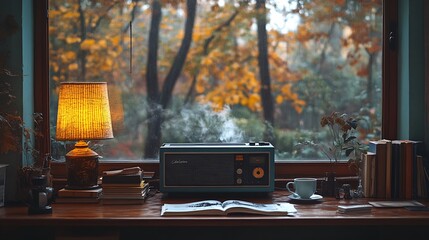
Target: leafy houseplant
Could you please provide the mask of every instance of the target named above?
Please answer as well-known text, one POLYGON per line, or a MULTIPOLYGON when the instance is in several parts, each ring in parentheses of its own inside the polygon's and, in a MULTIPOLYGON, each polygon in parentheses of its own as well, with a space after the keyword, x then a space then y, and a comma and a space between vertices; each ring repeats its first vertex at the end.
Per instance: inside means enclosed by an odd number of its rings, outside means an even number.
POLYGON ((361 167, 362 164, 361 155, 366 149, 366 145, 361 144, 359 138, 358 125, 359 119, 349 116, 344 113, 334 112, 329 115, 323 116, 320 121, 321 127, 328 127, 328 137, 329 139, 327 143, 316 143, 309 141, 307 141, 301 144, 304 145, 313 147, 322 152, 329 160, 331 164, 331 172, 325 174, 327 185, 323 191, 324 187, 322 183, 322 192, 325 192, 324 194, 332 196, 335 192, 335 182, 335 174, 334 165, 341 159, 348 159, 349 166, 356 171, 357 175, 360 175, 361 167))
MULTIPOLYGON (((6 108, 2 108, 0 112, 0 154, 5 154, 13 152, 20 152, 24 154, 33 156, 34 162, 30 164, 24 164, 23 167, 18 169, 19 183, 21 197, 26 200, 28 190, 31 186, 31 179, 36 176, 39 176, 43 174, 49 175, 49 170, 48 161, 50 156, 40 156, 39 152, 34 147, 32 138, 39 138, 43 136, 38 129, 39 124, 43 119, 40 113, 33 113, 34 128, 26 127, 25 123, 20 115, 12 111, 7 111, 6 108)), ((0 66, 0 99, 8 106, 15 100, 15 96, 11 92, 11 86, 6 78, 18 76, 0 66)))
POLYGON ((330 140, 331 141, 329 145, 319 145, 324 154, 329 158, 331 163, 335 163, 344 156, 344 157, 348 158, 349 163, 353 165, 360 166, 361 160, 361 155, 365 150, 365 145, 361 144, 358 138, 358 119, 350 117, 346 114, 341 114, 337 112, 333 112, 331 115, 322 117, 320 123, 322 127, 328 127, 329 130, 330 140))
POLYGON ((360 165, 361 155, 366 150, 366 145, 362 144, 359 139, 358 125, 359 119, 357 118, 351 117, 344 113, 342 114, 338 112, 334 112, 329 115, 322 116, 320 123, 322 127, 328 127, 328 142, 316 143, 312 141, 305 141, 299 144, 300 147, 307 146, 314 148, 324 154, 329 159, 332 169, 339 160, 348 158, 349 163, 355 170, 360 165))

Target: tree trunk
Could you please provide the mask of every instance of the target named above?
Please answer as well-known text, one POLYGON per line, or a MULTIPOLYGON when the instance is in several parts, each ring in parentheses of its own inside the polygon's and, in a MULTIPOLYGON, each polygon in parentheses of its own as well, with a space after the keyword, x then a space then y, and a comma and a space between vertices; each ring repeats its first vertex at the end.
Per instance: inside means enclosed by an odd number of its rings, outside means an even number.
POLYGON ((261 88, 261 92, 260 92, 262 101, 264 121, 269 125, 266 128, 264 135, 264 140, 274 142, 274 135, 272 131, 272 127, 274 126, 274 104, 272 94, 271 92, 269 68, 268 55, 267 30, 266 32, 266 15, 265 0, 257 0, 256 7, 257 14, 256 15, 257 26, 258 44, 258 63, 260 72, 261 88))
POLYGON ((148 123, 148 129, 144 149, 144 158, 155 158, 160 145, 161 131, 162 111, 160 111, 159 98, 159 92, 157 70, 157 55, 160 24, 162 18, 161 11, 161 5, 158 0, 154 0, 152 4, 152 13, 148 45, 148 58, 146 76, 147 97, 148 105, 147 113, 148 123))
POLYGON ((166 109, 171 99, 174 87, 179 77, 183 67, 191 44, 196 12, 196 0, 187 0, 187 15, 185 25, 185 34, 178 52, 175 58, 172 66, 164 82, 161 96, 159 96, 157 73, 157 54, 158 44, 159 26, 161 19, 161 7, 160 2, 157 0, 153 2, 153 9, 151 26, 149 38, 149 52, 147 68, 147 78, 148 100, 149 105, 148 114, 148 134, 146 138, 144 153, 144 158, 156 158, 158 153, 161 142, 161 128, 163 120, 162 114, 164 109, 166 109))
POLYGON ((172 93, 175 85, 185 63, 186 57, 190 47, 192 40, 193 31, 195 19, 196 11, 196 0, 187 0, 187 16, 185 24, 185 33, 179 50, 175 58, 172 66, 165 80, 161 96, 161 102, 163 109, 166 109, 168 104, 171 99, 172 93))

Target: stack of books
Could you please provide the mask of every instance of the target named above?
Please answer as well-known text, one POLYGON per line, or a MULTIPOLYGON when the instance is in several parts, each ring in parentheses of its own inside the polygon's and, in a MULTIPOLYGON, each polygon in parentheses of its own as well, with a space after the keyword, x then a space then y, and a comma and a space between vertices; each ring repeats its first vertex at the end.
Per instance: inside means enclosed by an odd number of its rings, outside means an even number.
POLYGON ((373 197, 387 199, 399 199, 408 200, 420 198, 427 198, 429 195, 429 161, 420 155, 420 149, 421 142, 408 140, 384 140, 370 141, 369 145, 369 149, 367 153, 363 155, 363 175, 362 179, 363 183, 364 193, 365 197, 373 197))
POLYGON ((58 191, 57 196, 55 200, 56 203, 99 203, 100 197, 102 194, 102 190, 101 188, 91 189, 84 189, 80 190, 74 189, 69 189, 63 188, 58 191))
POLYGON ((130 168, 119 170, 107 171, 103 172, 102 185, 103 193, 101 197, 101 204, 143 204, 147 196, 149 188, 149 184, 143 180, 143 171, 138 167, 130 168))
POLYGON ((341 213, 366 213, 371 212, 372 208, 372 205, 366 204, 363 204, 359 205, 339 205, 338 208, 338 212, 341 213))

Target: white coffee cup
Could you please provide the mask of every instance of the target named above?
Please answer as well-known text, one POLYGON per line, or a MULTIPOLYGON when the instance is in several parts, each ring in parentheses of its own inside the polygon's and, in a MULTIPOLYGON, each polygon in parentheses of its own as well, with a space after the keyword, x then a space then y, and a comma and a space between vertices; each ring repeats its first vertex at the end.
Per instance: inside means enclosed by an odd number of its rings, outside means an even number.
POLYGON ((293 194, 297 195, 298 196, 303 199, 310 199, 310 198, 316 191, 317 179, 315 178, 295 178, 293 182, 288 182, 286 185, 287 190, 293 194), (289 186, 293 184, 295 191, 292 191, 289 186))

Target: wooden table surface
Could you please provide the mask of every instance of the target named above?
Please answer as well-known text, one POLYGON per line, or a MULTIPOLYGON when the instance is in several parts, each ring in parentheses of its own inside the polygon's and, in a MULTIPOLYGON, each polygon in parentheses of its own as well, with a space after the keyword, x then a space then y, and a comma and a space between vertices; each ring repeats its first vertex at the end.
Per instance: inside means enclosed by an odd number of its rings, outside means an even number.
MULTIPOLYGON (((367 203, 369 199, 362 199, 342 201, 331 198, 327 198, 317 204, 294 204, 298 212, 293 216, 268 216, 244 214, 225 216, 178 216, 160 217, 160 211, 162 203, 182 203, 209 199, 200 197, 172 197, 157 193, 147 199, 143 205, 108 205, 89 203, 52 203, 53 214, 28 215, 26 206, 7 206, 0 209, 0 226, 4 227, 11 226, 15 227, 24 226, 61 226, 97 226, 101 227, 114 226, 135 227, 142 226, 160 226, 164 227, 171 226, 257 226, 354 226, 362 225, 371 226, 394 226, 398 225, 421 226, 429 226, 429 211, 410 211, 403 208, 374 208, 370 213, 354 214, 341 214, 336 211, 338 205, 367 203)), ((289 202, 286 191, 276 191, 272 195, 263 197, 246 197, 241 199, 260 203, 289 202)), ((226 200, 219 196, 217 200, 226 200)), ((426 206, 429 202, 423 202, 426 206)))

